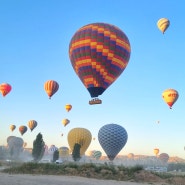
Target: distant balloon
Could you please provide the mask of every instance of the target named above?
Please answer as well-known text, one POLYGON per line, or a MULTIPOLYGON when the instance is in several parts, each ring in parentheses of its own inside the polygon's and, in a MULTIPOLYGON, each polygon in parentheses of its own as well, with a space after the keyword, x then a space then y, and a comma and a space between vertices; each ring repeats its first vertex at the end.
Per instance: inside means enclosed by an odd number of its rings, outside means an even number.
POLYGON ((91 157, 93 157, 93 155, 96 150, 90 150, 89 152, 88 150, 88 155, 91 157))
POLYGON ((66 103, 65 108, 68 113, 72 108, 72 105, 68 104, 67 105, 66 103))
POLYGON ((173 105, 177 100, 179 96, 178 92, 176 90, 172 89, 168 89, 166 90, 162 93, 162 97, 165 102, 167 103, 170 108, 171 109, 173 105))
POLYGON ((133 153, 129 153, 127 156, 128 158, 133 159, 134 158, 134 154, 133 153))
POLYGON ((157 26, 162 33, 164 34, 165 30, 166 31, 170 24, 170 21, 166 18, 162 18, 158 20, 157 25, 157 26))
POLYGON ((116 124, 107 124, 100 128, 100 129, 98 133, 98 139, 100 144, 104 150, 107 155, 107 156, 111 162, 125 145, 127 141, 128 137, 126 130, 121 126, 116 124))
POLYGON ((129 61, 130 57, 131 49, 130 45, 129 40, 124 32, 117 27, 113 25, 105 23, 92 23, 82 27, 75 33, 70 42, 69 49, 69 56, 73 67, 75 72, 89 92, 91 97, 96 99, 91 100, 88 104, 99 104, 102 102, 97 97, 103 93, 121 74, 125 69, 129 61))
POLYGON ((69 148, 65 146, 63 146, 59 148, 59 157, 62 157, 60 158, 64 157, 68 157, 69 155, 69 148))
POLYGON ((81 146, 80 149, 80 155, 84 155, 91 142, 92 138, 91 132, 88 130, 84 128, 73 128, 73 129, 69 131, 68 136, 68 143, 70 147, 71 151, 73 151, 75 144, 79 144, 81 146))
POLYGON ((0 83, 0 91, 2 94, 4 98, 9 92, 10 92, 12 88, 10 84, 6 83, 2 83, 1 85, 0 83))
POLYGON ((48 152, 50 155, 54 155, 52 154, 57 150, 59 149, 54 145, 51 145, 49 149, 48 148, 48 152))
POLYGON ((28 127, 29 127, 31 131, 37 126, 37 121, 33 120, 30 120, 28 123, 28 127))
POLYGON ((169 155, 166 153, 161 153, 159 156, 159 158, 162 162, 167 163, 169 159, 169 155))
POLYGON ((12 156, 10 156, 14 158, 14 159, 18 158, 23 149, 23 144, 24 142, 22 138, 13 136, 10 136, 7 138, 7 142, 8 146, 10 152, 11 150, 12 156))
POLYGON ((50 99, 58 90, 59 88, 59 85, 56 81, 52 80, 49 80, 44 83, 44 88, 50 99))
POLYGON ((158 148, 154 148, 154 154, 157 156, 159 153, 159 149, 158 148))
POLYGON ((10 130, 13 132, 15 130, 16 126, 14 125, 10 125, 10 130))
POLYGON ((19 132, 22 134, 20 135, 25 135, 23 134, 27 131, 27 127, 23 125, 19 127, 19 132))
POLYGON ((63 125, 66 126, 70 123, 70 120, 66 119, 63 119, 62 122, 63 125))
POLYGON ((100 151, 96 151, 93 153, 93 157, 97 160, 101 158, 102 154, 102 152, 100 151))

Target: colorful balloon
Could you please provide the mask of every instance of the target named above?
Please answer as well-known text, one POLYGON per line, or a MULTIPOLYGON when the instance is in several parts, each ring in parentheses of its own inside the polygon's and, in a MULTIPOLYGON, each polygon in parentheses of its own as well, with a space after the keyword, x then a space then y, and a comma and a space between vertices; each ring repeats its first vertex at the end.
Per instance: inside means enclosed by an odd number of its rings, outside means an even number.
POLYGON ((112 161, 125 145, 127 141, 128 137, 127 131, 121 126, 116 124, 107 124, 100 128, 99 132, 98 133, 98 139, 100 144, 104 150, 107 155, 108 159, 112 161))
POLYGON ((80 155, 84 155, 91 142, 92 138, 91 132, 88 130, 84 128, 73 128, 73 129, 69 131, 68 136, 68 143, 70 147, 71 151, 73 151, 75 144, 79 144, 81 146, 80 149, 80 155))
POLYGON ((67 105, 66 103, 65 108, 68 113, 72 108, 72 105, 68 104, 67 105))
POLYGON ((121 74, 125 69, 129 61, 130 57, 131 49, 129 41, 125 33, 117 27, 113 25, 105 23, 93 23, 84 26, 77 31, 72 38, 70 42, 69 49, 69 56, 73 67, 75 72, 89 92, 93 100, 88 103, 91 104, 97 104, 101 102, 97 97, 103 93, 121 74))
POLYGON ((165 102, 167 103, 170 108, 171 109, 173 105, 177 100, 179 96, 178 92, 176 90, 172 89, 168 89, 166 90, 162 93, 162 97, 165 102))
POLYGON ((59 85, 56 81, 52 80, 49 80, 44 83, 44 88, 50 99, 58 90, 59 88, 59 85))
POLYGON ((31 131, 37 126, 37 121, 33 120, 30 120, 28 123, 28 127, 29 127, 31 131))
POLYGON ((23 134, 27 131, 27 127, 23 125, 19 127, 19 132, 22 134, 20 135, 25 135, 23 134))
POLYGON ((159 153, 159 149, 158 148, 154 148, 154 154, 157 156, 159 153))
POLYGON ((16 126, 14 125, 10 125, 10 130, 13 132, 15 130, 16 126))
POLYGON ((170 21, 166 18, 162 18, 158 20, 157 25, 158 29, 164 34, 165 30, 166 31, 170 24, 170 21))
POLYGON ((93 157, 97 160, 101 158, 102 154, 102 152, 100 151, 96 151, 93 153, 93 157))
POLYGON ((62 122, 63 125, 66 126, 70 123, 70 120, 66 119, 63 119, 62 122))
POLYGON ((9 92, 10 92, 12 88, 10 84, 6 83, 2 83, 1 85, 0 83, 0 91, 2 94, 4 98, 9 92))

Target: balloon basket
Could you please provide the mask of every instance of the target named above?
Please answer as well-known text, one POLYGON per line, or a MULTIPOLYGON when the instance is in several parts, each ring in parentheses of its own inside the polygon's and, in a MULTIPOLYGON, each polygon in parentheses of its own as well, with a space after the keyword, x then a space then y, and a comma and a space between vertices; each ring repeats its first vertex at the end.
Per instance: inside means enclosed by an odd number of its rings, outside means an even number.
POLYGON ((89 101, 90 106, 91 105, 98 104, 102 104, 102 100, 98 99, 99 98, 95 98, 89 101))

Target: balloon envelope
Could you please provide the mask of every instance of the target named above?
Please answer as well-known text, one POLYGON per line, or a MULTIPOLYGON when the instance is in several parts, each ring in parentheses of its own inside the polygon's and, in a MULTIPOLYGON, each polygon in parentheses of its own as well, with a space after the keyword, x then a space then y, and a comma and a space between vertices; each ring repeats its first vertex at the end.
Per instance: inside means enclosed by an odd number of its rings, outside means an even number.
POLYGON ((69 124, 70 122, 71 121, 67 119, 63 119, 62 122, 63 125, 65 126, 69 124))
POLYGON ((6 83, 2 83, 1 85, 0 83, 0 91, 4 97, 10 92, 12 88, 10 84, 6 83))
POLYGON ((75 144, 79 144, 81 146, 80 149, 80 155, 84 155, 91 142, 92 138, 91 132, 88 130, 84 128, 73 128, 73 129, 69 131, 68 136, 68 143, 70 147, 71 151, 73 151, 75 144))
POLYGON ((125 145, 127 141, 128 137, 127 131, 121 126, 116 124, 107 124, 100 128, 99 132, 98 133, 98 139, 100 144, 104 150, 107 155, 107 156, 111 162, 125 145))
POLYGON ((105 23, 92 23, 82 27, 75 33, 70 42, 69 49, 69 55, 73 68, 77 75, 80 79, 89 92, 92 97, 97 97, 103 93, 121 74, 125 69, 129 61, 130 55, 131 50, 129 41, 125 33, 117 27, 113 25, 105 23))
POLYGON ((162 162, 167 163, 169 158, 169 155, 166 153, 161 153, 159 156, 159 158, 162 162))
POLYGON ((15 130, 16 126, 14 125, 10 125, 10 130, 13 132, 15 130))
POLYGON ((173 105, 177 100, 179 96, 178 92, 176 90, 172 89, 166 89, 162 94, 162 96, 163 100, 167 103, 170 108, 171 109, 173 105))
POLYGON ((59 88, 59 85, 56 81, 52 80, 49 80, 44 83, 44 88, 50 99, 58 90, 59 88))
POLYGON ((19 127, 19 132, 22 134, 20 135, 25 135, 23 134, 27 131, 27 127, 23 125, 19 127))
POLYGON ((72 105, 68 104, 67 105, 66 103, 65 108, 68 113, 72 108, 72 105))
POLYGON ((157 156, 159 153, 159 149, 158 148, 154 148, 154 154, 157 156))
POLYGON ((157 25, 158 29, 164 34, 165 30, 166 31, 170 24, 170 21, 166 18, 162 18, 158 20, 157 25))
POLYGON ((33 120, 30 120, 28 123, 28 127, 29 127, 31 131, 37 126, 37 121, 33 120))

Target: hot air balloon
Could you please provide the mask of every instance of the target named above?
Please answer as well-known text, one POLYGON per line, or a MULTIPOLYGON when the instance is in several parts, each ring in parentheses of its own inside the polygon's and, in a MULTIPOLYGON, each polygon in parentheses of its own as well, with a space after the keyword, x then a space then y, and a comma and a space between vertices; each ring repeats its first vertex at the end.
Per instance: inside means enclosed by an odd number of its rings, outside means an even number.
POLYGON ((13 136, 9 136, 7 139, 8 147, 12 154, 12 156, 14 159, 18 159, 19 156, 23 150, 23 144, 24 142, 22 138, 13 136))
POLYGON ((9 92, 10 92, 12 88, 10 84, 6 83, 2 83, 1 85, 0 83, 0 91, 2 94, 4 98, 9 92))
POLYGON ((157 25, 158 29, 164 34, 165 30, 166 31, 170 24, 170 21, 166 18, 162 18, 158 20, 157 25))
POLYGON ((68 104, 67 105, 66 103, 65 108, 68 113, 72 108, 72 105, 68 104))
POLYGON ((75 146, 75 144, 79 144, 80 146, 80 155, 84 155, 91 142, 92 138, 91 132, 88 130, 84 128, 73 128, 73 129, 69 131, 68 136, 68 143, 70 147, 71 151, 73 151, 75 146))
POLYGON ((58 90, 59 88, 59 85, 56 81, 52 80, 49 80, 44 83, 44 88, 50 99, 58 90))
POLYGON ((14 125, 10 125, 10 130, 13 132, 15 130, 16 126, 14 125))
POLYGON ((127 141, 128 137, 126 130, 121 126, 116 124, 107 124, 100 128, 99 132, 98 133, 98 138, 100 145, 101 145, 110 161, 114 160, 114 159, 116 156, 125 145, 127 141))
POLYGON ((130 153, 126 156, 130 159, 133 159, 134 158, 134 154, 132 153, 130 153))
POLYGON ((159 159, 164 163, 167 163, 169 158, 169 155, 166 153, 162 153, 159 155, 159 159))
POLYGON ((63 125, 65 126, 69 124, 70 122, 71 121, 67 119, 63 119, 62 122, 63 125))
POLYGON ((37 121, 33 120, 30 120, 28 123, 28 127, 29 127, 31 131, 37 126, 37 121))
POLYGON ((159 149, 158 148, 154 148, 154 154, 157 156, 159 153, 159 149))
POLYGON ((96 151, 93 153, 93 157, 97 160, 101 158, 102 154, 102 152, 100 151, 96 151))
POLYGON ((59 156, 60 158, 64 157, 68 157, 69 155, 69 148, 65 146, 61 146, 63 147, 60 147, 58 151, 59 151, 59 156))
POLYGON ((178 92, 176 90, 172 89, 168 89, 166 90, 162 93, 162 97, 165 102, 167 103, 170 108, 171 109, 173 105, 177 100, 179 96, 178 92))
POLYGON ((54 145, 51 145, 49 149, 48 148, 48 152, 50 155, 54 155, 52 154, 57 150, 59 149, 54 145))
POLYGON ((19 127, 19 132, 22 134, 20 135, 25 135, 23 134, 27 131, 27 127, 23 125, 19 127))
POLYGON ((74 70, 82 82, 89 92, 91 97, 95 98, 88 102, 91 104, 100 104, 103 102, 97 98, 100 95, 118 78, 125 69, 129 61, 130 57, 131 49, 129 41, 125 33, 117 27, 113 25, 105 23, 92 23, 82 27, 75 33, 70 42, 69 49, 69 57, 74 70))

